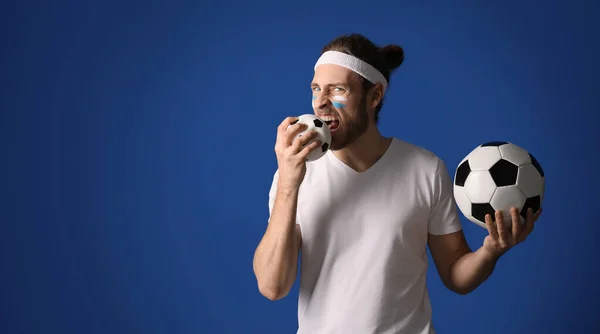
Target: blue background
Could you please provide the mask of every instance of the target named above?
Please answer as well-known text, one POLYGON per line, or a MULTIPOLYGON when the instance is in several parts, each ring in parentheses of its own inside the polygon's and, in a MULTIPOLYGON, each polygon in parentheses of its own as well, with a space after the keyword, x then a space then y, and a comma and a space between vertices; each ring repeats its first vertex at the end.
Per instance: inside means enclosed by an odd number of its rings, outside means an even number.
MULTIPOLYGON (((277 164, 273 150, 276 127, 285 116, 310 113, 312 67, 323 45, 340 34, 359 32, 381 45, 395 42, 405 49, 406 61, 393 76, 380 122, 383 133, 426 147, 444 159, 452 173, 458 162, 474 147, 487 140, 509 140, 533 152, 546 170, 547 188, 544 213, 531 237, 502 258, 492 278, 470 295, 458 296, 445 289, 431 264, 428 281, 434 310, 434 321, 439 333, 571 333, 600 328, 597 319, 600 295, 598 268, 597 160, 599 139, 595 118, 600 108, 598 1, 551 2, 527 1, 447 2, 253 2, 151 1, 18 1, 1 5, 0 125, 0 333, 28 333, 296 333, 297 283, 288 298, 272 303, 259 294, 251 267, 254 250, 266 227, 268 191, 277 164)), ((480 247, 486 231, 463 219, 465 233, 472 248, 480 247)))

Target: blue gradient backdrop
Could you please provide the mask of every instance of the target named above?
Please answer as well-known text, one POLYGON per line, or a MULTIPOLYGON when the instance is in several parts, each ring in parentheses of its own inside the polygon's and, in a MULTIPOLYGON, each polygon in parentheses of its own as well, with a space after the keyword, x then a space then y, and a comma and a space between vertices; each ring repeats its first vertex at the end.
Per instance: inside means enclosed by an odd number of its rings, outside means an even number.
MULTIPOLYGON (((266 227, 268 191, 276 164, 273 148, 276 127, 285 116, 311 112, 309 84, 314 63, 323 44, 341 33, 361 32, 379 44, 396 43, 405 47, 406 61, 394 75, 381 118, 382 132, 429 148, 446 161, 451 173, 465 154, 485 140, 509 140, 535 153, 547 173, 547 192, 543 215, 531 237, 503 258, 492 277, 473 294, 456 296, 443 287, 432 265, 428 281, 434 309, 434 320, 439 333, 576 333, 599 329, 598 247, 596 242, 599 229, 597 164, 599 137, 595 120, 600 107, 598 2, 477 1, 399 2, 221 2, 151 0, 147 1, 21 1, 2 4, 0 90, 0 334, 210 333, 295 333, 297 285, 286 299, 272 303, 259 294, 252 271, 253 252, 266 227)), ((473 248, 480 247, 486 232, 463 219, 466 237, 473 248)))

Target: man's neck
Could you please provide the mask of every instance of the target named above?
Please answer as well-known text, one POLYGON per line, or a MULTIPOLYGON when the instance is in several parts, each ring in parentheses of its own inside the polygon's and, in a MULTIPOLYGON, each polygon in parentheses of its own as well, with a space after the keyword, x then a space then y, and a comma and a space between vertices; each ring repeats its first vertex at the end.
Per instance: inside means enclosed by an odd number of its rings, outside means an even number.
POLYGON ((389 147, 392 141, 392 138, 387 138, 382 136, 375 125, 371 125, 367 131, 353 142, 341 150, 333 151, 336 157, 347 165, 347 166, 360 173, 366 171, 371 167, 382 157, 389 147))

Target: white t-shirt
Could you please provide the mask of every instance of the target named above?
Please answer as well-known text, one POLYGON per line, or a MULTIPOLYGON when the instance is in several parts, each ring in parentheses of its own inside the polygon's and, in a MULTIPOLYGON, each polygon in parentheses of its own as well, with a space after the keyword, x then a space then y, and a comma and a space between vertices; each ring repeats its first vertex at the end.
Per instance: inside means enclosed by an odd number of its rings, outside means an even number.
MULTIPOLYGON (((426 285, 428 233, 438 235, 460 231, 461 225, 452 193, 452 182, 443 161, 432 153, 420 147, 394 138, 387 152, 367 171, 359 173, 348 167, 330 151, 319 160, 307 163, 307 172, 299 191, 297 222, 301 227, 302 239, 298 309, 299 334, 401 334, 434 334, 430 302, 426 285)), ((269 211, 273 208, 278 176, 276 170, 270 192, 269 211)))

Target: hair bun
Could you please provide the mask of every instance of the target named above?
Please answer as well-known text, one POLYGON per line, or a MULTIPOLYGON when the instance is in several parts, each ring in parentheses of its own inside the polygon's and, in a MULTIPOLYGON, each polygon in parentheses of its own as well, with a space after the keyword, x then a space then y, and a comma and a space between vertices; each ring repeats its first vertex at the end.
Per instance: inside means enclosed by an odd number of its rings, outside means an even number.
POLYGON ((397 45, 391 44, 383 47, 380 51, 387 66, 391 70, 398 68, 403 62, 404 58, 404 52, 402 48, 397 45))

